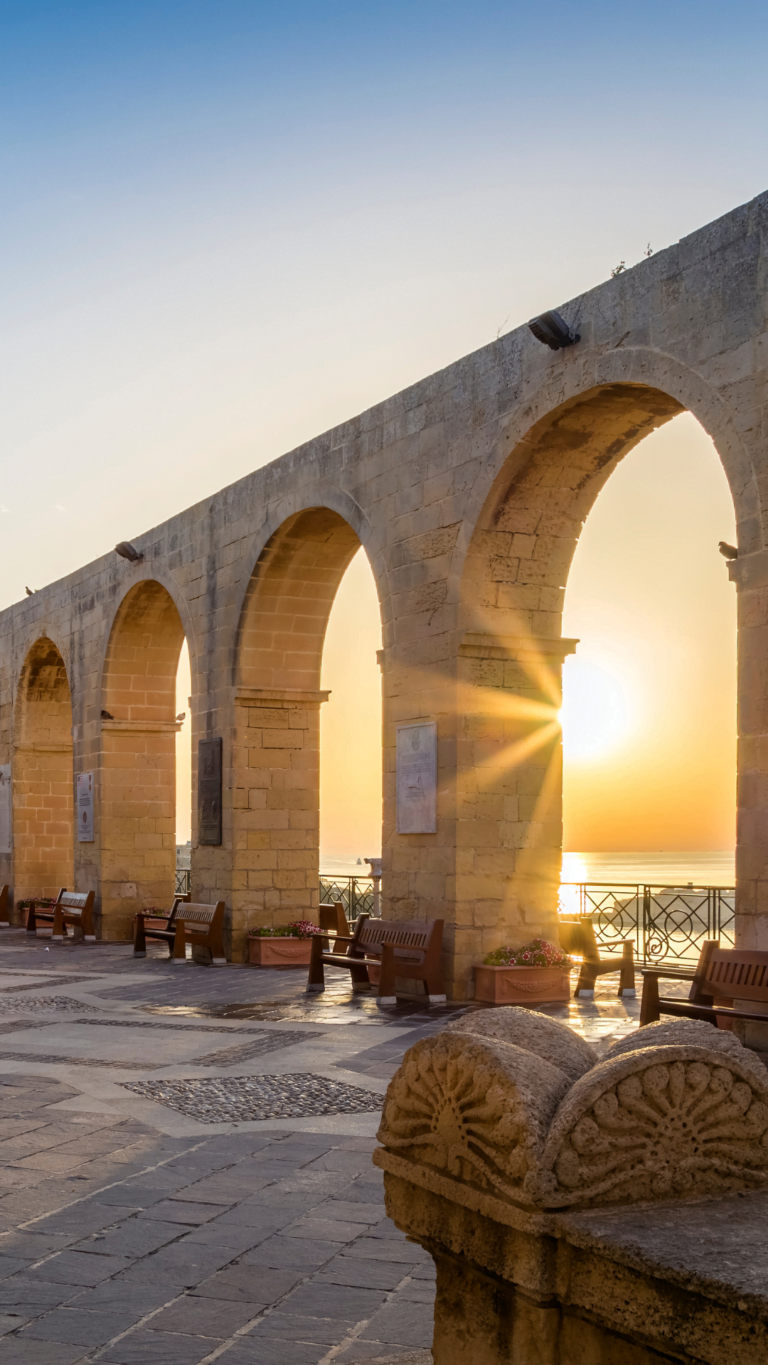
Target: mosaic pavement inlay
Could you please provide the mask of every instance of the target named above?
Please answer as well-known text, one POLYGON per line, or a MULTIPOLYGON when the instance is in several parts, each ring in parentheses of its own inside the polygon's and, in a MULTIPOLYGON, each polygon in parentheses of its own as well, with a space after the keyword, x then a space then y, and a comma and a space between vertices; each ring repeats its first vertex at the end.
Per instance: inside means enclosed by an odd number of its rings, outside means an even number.
POLYGON ((374 1112, 382 1107, 383 1095, 312 1074, 296 1073, 283 1076, 261 1076, 230 1078, 169 1079, 120 1083, 127 1089, 204 1123, 249 1122, 271 1119, 374 1112))

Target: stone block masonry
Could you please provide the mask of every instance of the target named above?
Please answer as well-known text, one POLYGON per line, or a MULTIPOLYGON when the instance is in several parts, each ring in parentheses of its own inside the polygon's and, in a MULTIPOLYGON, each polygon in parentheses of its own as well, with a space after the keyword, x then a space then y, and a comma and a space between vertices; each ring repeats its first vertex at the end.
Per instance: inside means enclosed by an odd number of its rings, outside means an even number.
POLYGON ((0 762, 13 764, 13 853, 0 855, 0 875, 20 895, 55 891, 62 883, 95 890, 100 935, 124 939, 136 908, 170 901, 173 892, 175 675, 183 638, 191 651, 193 767, 200 740, 221 738, 223 748, 222 842, 202 845, 192 829, 192 883, 196 899, 227 902, 228 952, 242 961, 247 928, 313 912, 318 885, 320 664, 327 620, 341 577, 361 544, 374 570, 383 627, 384 773, 383 914, 391 917, 445 919, 445 981, 457 999, 471 992, 472 966, 501 942, 519 943, 539 932, 554 938, 561 844, 561 751, 558 721, 562 659, 577 643, 560 638, 563 594, 576 541, 595 498, 623 455, 678 412, 690 410, 713 439, 726 472, 737 512, 739 557, 730 570, 739 592, 739 738, 737 942, 768 949, 768 687, 768 531, 762 502, 768 482, 765 428, 768 394, 766 302, 768 195, 764 195, 560 309, 568 319, 579 313, 580 343, 551 353, 523 326, 142 534, 130 534, 144 558, 132 565, 110 553, 0 614, 0 762), (407 835, 396 832, 396 725, 417 721, 438 723, 437 832, 407 835), (94 840, 73 840, 73 772, 95 773, 94 840))

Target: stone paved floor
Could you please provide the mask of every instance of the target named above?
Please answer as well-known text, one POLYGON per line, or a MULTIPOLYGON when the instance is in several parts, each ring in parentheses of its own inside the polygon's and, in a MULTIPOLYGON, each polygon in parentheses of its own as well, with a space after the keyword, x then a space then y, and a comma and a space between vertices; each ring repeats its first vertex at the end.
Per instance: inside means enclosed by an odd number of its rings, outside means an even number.
MULTIPOLYGON (((335 975, 324 995, 305 996, 305 972, 169 965, 159 954, 137 962, 123 946, 56 945, 5 929, 0 942, 0 1077, 0 1357, 4 1365, 68 1365, 99 1360, 108 1365, 204 1365, 328 1365, 412 1352, 431 1343, 434 1282, 432 1262, 385 1217, 381 1174, 371 1163, 380 1100, 406 1049, 454 1016, 458 1007, 422 1009, 406 1004, 381 1011, 371 997, 352 997, 346 973, 335 975)), ((607 978, 593 1001, 548 1008, 601 1048, 637 1025, 638 1001, 617 1001, 615 979, 607 978)))

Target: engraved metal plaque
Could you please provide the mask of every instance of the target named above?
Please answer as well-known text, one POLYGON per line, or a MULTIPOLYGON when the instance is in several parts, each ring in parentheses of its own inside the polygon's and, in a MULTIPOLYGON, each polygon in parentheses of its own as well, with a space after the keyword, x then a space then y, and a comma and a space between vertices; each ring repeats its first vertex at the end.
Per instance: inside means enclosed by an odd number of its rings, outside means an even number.
POLYGON ((437 833, 437 726, 435 722, 423 723, 397 726, 397 750, 396 765, 397 793, 397 832, 402 834, 437 833))
POLYGON ((77 814, 78 842, 94 842, 94 836, 93 772, 77 773, 77 814))
POLYGON ((11 764, 0 765, 0 854, 11 853, 11 764))
POLYGON ((222 739, 220 738, 200 740, 198 748, 198 841, 200 845, 219 846, 222 842, 222 739))

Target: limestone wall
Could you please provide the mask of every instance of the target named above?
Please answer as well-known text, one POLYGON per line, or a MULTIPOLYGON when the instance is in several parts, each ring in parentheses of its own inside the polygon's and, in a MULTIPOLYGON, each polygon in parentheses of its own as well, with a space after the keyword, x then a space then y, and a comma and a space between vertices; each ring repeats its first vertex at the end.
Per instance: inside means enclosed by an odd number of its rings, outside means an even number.
POLYGON ((556 721, 562 657, 574 644, 560 641, 561 599, 582 521, 615 465, 643 436, 684 408, 692 411, 716 443, 733 493, 739 528, 740 640, 739 937, 768 947, 765 804, 768 758, 765 667, 768 560, 764 522, 766 363, 766 195, 561 308, 583 336, 578 346, 553 354, 521 327, 143 534, 124 528, 145 558, 134 566, 110 553, 0 614, 0 762, 12 761, 17 776, 15 861, 2 857, 0 874, 20 887, 36 877, 55 884, 54 867, 27 872, 23 743, 42 743, 43 724, 22 741, 17 721, 30 651, 56 645, 72 696, 73 770, 96 773, 95 842, 74 845, 75 884, 96 890, 102 934, 124 937, 134 907, 170 899, 174 837, 172 804, 174 707, 170 683, 184 633, 191 658, 193 764, 200 738, 223 738, 223 844, 201 847, 194 829, 192 882, 196 898, 227 901, 231 947, 239 954, 246 926, 313 907, 317 881, 317 728, 322 640, 335 590, 356 547, 364 545, 378 586, 384 636, 384 914, 446 919, 446 969, 451 992, 465 993, 472 964, 502 941, 518 942, 540 931, 553 936, 561 834, 560 743, 556 721), (438 721, 438 833, 398 836, 395 819, 395 726, 421 718, 438 721))

